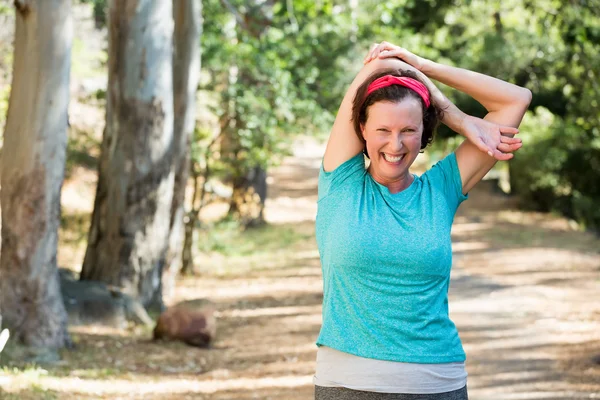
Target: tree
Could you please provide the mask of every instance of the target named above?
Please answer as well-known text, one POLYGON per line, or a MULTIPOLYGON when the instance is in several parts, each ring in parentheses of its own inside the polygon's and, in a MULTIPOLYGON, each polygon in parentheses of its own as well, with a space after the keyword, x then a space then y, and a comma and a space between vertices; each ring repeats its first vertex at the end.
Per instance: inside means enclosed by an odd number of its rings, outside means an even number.
POLYGON ((69 98, 70 58, 72 39, 71 0, 41 0, 17 1, 14 59, 12 85, 2 155, 2 189, 0 198, 2 207, 2 250, 0 258, 0 311, 4 321, 12 331, 12 335, 27 345, 37 347, 61 348, 70 343, 67 327, 67 317, 61 295, 56 259, 60 213, 60 195, 64 174, 67 139, 67 113, 69 98))
POLYGON ((86 252, 81 275, 83 280, 99 280, 116 286, 139 301, 147 308, 151 306, 162 307, 161 278, 167 251, 174 181, 173 160, 176 146, 173 135, 173 94, 172 72, 173 25, 171 0, 128 0, 110 2, 108 13, 109 39, 109 72, 107 96, 106 123, 99 164, 99 179, 86 252))
POLYGON ((206 89, 216 91, 220 104, 214 111, 218 116, 221 133, 218 163, 214 163, 213 173, 231 184, 233 190, 230 205, 230 214, 246 226, 259 225, 262 221, 262 212, 266 195, 266 170, 290 152, 293 135, 319 132, 332 123, 334 109, 338 107, 346 85, 339 78, 346 74, 345 66, 340 68, 339 62, 355 44, 350 38, 355 27, 351 23, 351 12, 338 14, 336 1, 314 2, 310 1, 278 2, 273 1, 207 0, 205 4, 207 24, 203 37, 203 57, 205 68, 211 75, 210 83, 206 89))
POLYGON ((174 103, 174 149, 173 153, 175 173, 175 180, 170 225, 169 247, 163 277, 164 294, 167 298, 173 290, 175 277, 181 268, 182 260, 185 209, 184 208, 185 193, 189 175, 191 138, 195 128, 196 117, 196 97, 200 71, 200 40, 202 32, 202 4, 200 0, 173 0, 174 28, 173 79, 174 103))

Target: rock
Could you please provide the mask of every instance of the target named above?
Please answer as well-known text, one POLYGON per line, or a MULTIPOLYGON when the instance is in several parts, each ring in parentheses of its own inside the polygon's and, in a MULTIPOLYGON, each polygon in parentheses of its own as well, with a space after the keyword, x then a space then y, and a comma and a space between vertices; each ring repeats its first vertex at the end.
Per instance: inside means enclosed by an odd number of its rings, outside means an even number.
POLYGON ((152 325, 152 320, 139 302, 128 295, 99 281, 79 281, 70 270, 59 269, 61 292, 69 320, 69 325, 78 325, 97 324, 119 328, 125 328, 128 321, 138 324, 152 325))
POLYGON ((217 326, 214 305, 206 301, 200 300, 195 300, 178 304, 164 311, 159 317, 153 332, 153 336, 154 340, 178 340, 192 346, 201 347, 209 347, 215 336, 217 326))

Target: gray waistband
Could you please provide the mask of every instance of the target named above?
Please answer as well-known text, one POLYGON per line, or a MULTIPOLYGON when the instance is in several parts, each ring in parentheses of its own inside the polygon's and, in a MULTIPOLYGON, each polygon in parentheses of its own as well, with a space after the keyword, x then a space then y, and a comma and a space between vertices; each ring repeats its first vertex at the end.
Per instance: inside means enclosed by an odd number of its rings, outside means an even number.
POLYGON ((315 400, 468 400, 467 386, 451 392, 432 394, 411 394, 389 393, 379 393, 353 390, 345 388, 333 387, 325 387, 315 386, 315 400))

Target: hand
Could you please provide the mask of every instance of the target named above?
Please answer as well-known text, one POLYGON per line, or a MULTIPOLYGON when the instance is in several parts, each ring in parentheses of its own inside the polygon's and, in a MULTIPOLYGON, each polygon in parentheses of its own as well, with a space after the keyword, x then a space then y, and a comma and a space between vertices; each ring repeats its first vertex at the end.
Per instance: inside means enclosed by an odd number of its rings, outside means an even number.
POLYGON ((504 161, 513 158, 513 153, 523 146, 521 139, 509 137, 504 135, 513 135, 519 132, 517 128, 499 125, 480 118, 467 115, 462 122, 460 132, 464 136, 482 151, 500 161, 504 161))
POLYGON ((411 71, 417 75, 425 85, 429 91, 431 100, 432 103, 440 106, 446 103, 447 99, 428 77, 419 68, 423 67, 428 60, 424 59, 413 54, 404 49, 386 42, 378 43, 373 44, 366 57, 364 60, 364 65, 377 58, 381 59, 394 58, 399 65, 395 68, 411 71), (406 59, 401 59, 396 55, 402 55, 406 57, 406 59))
POLYGON ((364 65, 376 58, 398 58, 420 71, 423 69, 428 60, 418 56, 403 48, 384 41, 379 44, 373 44, 366 57, 364 60, 364 65))

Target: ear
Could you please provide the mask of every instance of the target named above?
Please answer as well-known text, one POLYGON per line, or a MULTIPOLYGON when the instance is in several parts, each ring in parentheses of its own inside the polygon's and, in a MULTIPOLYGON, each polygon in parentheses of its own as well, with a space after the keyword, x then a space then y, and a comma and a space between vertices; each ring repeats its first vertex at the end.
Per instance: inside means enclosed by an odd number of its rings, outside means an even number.
POLYGON ((365 125, 361 123, 360 125, 361 135, 366 142, 365 133, 365 125))

